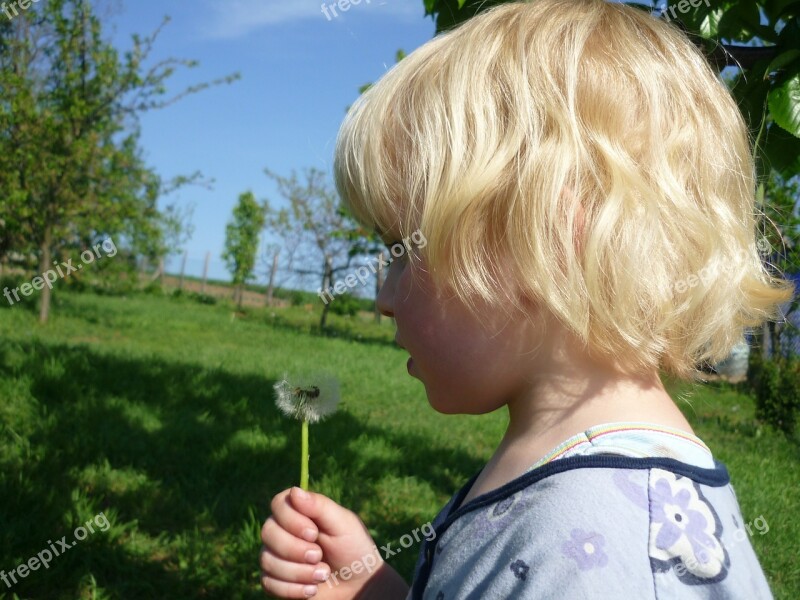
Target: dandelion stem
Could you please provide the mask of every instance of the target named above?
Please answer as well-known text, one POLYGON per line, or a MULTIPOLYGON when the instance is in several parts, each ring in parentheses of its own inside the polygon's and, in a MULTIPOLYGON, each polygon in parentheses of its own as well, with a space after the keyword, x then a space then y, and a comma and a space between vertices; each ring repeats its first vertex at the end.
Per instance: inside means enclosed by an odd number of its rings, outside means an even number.
POLYGON ((301 466, 300 487, 304 490, 308 490, 309 469, 309 446, 308 423, 307 419, 302 421, 301 438, 301 466))

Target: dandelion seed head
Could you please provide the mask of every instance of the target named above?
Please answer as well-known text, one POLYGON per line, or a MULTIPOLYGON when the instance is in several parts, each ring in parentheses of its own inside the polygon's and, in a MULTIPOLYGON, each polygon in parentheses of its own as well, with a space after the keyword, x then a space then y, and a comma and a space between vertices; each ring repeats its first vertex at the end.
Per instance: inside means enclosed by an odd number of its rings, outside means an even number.
POLYGON ((338 380, 330 374, 323 373, 300 375, 291 379, 286 375, 274 385, 276 405, 286 416, 310 423, 315 423, 334 413, 337 409, 340 398, 338 380))

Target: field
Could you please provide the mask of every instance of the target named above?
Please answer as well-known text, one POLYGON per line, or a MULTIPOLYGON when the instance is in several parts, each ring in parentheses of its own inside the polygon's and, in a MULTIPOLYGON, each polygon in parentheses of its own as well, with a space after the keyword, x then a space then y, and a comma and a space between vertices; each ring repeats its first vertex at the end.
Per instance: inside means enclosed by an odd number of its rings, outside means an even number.
MULTIPOLYGON (((320 366, 340 379, 343 405, 329 421, 311 427, 311 486, 361 514, 379 544, 391 543, 431 520, 450 495, 484 464, 503 433, 507 417, 501 412, 479 417, 437 415, 427 404, 422 384, 406 374, 405 352, 393 345, 394 328, 389 319, 376 326, 369 313, 353 318, 330 316, 334 335, 319 336, 312 329, 319 315, 300 308, 248 309, 238 314, 228 304, 202 305, 185 298, 139 295, 116 297, 58 291, 50 324, 38 326, 32 302, 0 310, 0 568, 9 571, 91 521, 96 531, 10 587, 0 581, 0 599, 264 598, 258 584, 259 532, 273 494, 297 483, 299 472, 299 426, 278 414, 271 388, 283 373, 320 366)), ((691 390, 687 385, 669 388, 674 397, 692 395, 680 404, 698 433, 728 467, 747 523, 761 516, 770 526, 763 534, 753 528, 752 542, 779 600, 800 598, 800 521, 800 445, 754 422, 752 400, 733 384, 717 383, 691 390)), ((418 548, 415 544, 389 560, 409 580, 418 548)))

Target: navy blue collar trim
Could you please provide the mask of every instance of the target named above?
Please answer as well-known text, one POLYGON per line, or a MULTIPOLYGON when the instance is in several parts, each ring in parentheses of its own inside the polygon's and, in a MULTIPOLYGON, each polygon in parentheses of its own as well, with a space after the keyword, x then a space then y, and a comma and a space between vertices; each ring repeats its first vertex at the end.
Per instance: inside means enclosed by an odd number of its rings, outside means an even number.
POLYGON ((720 487, 728 484, 730 480, 728 472, 724 464, 715 460, 715 469, 697 467, 674 459, 657 457, 637 458, 614 455, 598 455, 578 456, 559 459, 545 464, 522 475, 498 488, 474 498, 464 506, 460 506, 461 503, 482 471, 478 471, 459 491, 452 506, 458 506, 457 510, 448 513, 446 521, 452 521, 466 513, 497 502, 547 477, 566 471, 582 468, 647 469, 656 468, 664 469, 689 478, 699 483, 713 487, 720 487))
POLYGON ((715 460, 715 468, 702 468, 669 458, 656 457, 636 458, 617 455, 598 455, 578 456, 559 459, 543 465, 526 473, 496 489, 475 498, 463 506, 461 504, 483 469, 474 474, 459 491, 449 504, 448 512, 444 515, 444 521, 435 529, 436 535, 430 541, 426 539, 421 550, 425 559, 416 573, 412 586, 412 599, 421 599, 430 573, 432 556, 438 541, 454 521, 467 513, 498 502, 535 483, 550 476, 571 470, 584 468, 643 469, 659 468, 689 478, 698 483, 713 487, 723 487, 731 481, 725 464, 715 460))

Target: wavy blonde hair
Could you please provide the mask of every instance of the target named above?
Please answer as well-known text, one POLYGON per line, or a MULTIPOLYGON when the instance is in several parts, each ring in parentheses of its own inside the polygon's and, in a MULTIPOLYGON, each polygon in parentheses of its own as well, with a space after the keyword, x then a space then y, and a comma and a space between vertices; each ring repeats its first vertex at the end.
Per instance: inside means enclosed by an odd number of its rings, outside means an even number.
POLYGON ((600 0, 536 0, 497 6, 434 38, 399 62, 355 102, 342 125, 336 142, 334 174, 340 197, 362 224, 399 240, 421 230, 428 242, 420 251, 438 288, 452 290, 472 309, 476 296, 501 308, 510 305, 524 311, 523 297, 547 308, 594 353, 615 360, 623 372, 642 373, 657 368, 680 378, 700 378, 699 363, 723 360, 748 329, 780 316, 780 305, 793 297, 794 285, 765 269, 757 249, 754 163, 747 128, 731 94, 698 49, 679 29, 632 7, 600 0))

